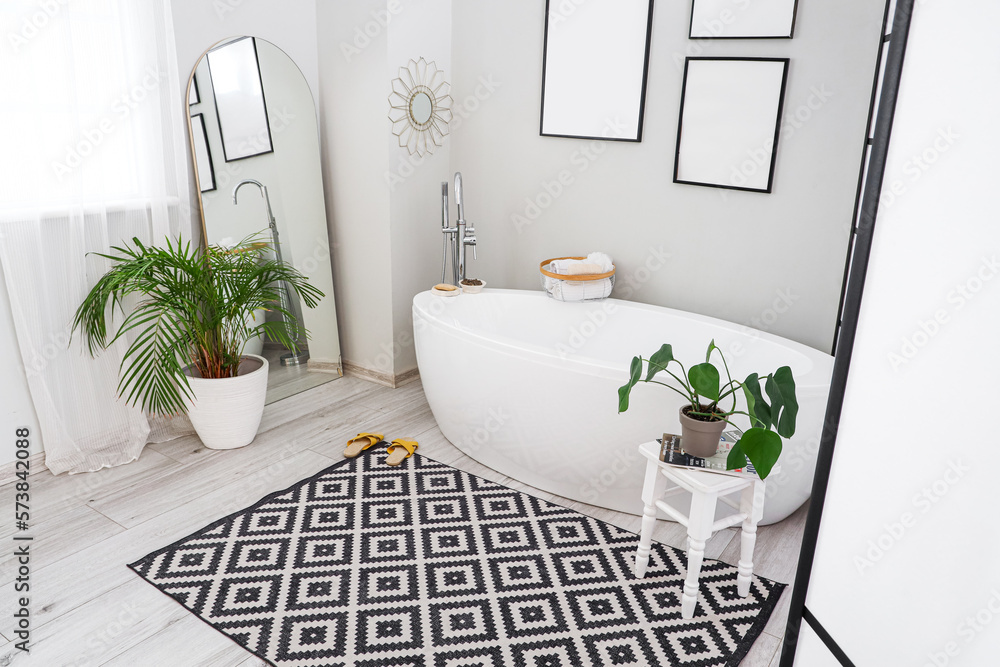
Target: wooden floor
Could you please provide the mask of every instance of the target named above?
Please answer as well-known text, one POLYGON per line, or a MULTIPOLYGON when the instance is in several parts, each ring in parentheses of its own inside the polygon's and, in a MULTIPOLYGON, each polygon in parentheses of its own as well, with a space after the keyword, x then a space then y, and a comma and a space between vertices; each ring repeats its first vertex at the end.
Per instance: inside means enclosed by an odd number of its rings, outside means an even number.
MULTIPOLYGON (((128 570, 124 565, 187 535, 214 520, 248 506, 269 492, 282 489, 341 460, 344 441, 360 431, 381 431, 393 436, 414 436, 420 443, 420 452, 439 461, 569 507, 631 531, 638 531, 640 518, 561 499, 526 486, 473 461, 448 442, 437 428, 418 381, 394 390, 348 376, 266 406, 258 438, 248 447, 230 451, 206 450, 195 435, 147 447, 138 462, 89 474, 56 477, 45 471, 31 477, 31 603, 32 623, 30 656, 14 649, 14 625, 16 564, 12 555, 12 520, 0 525, 0 540, 5 544, 0 560, 0 665, 49 667, 95 665, 122 667, 250 667, 264 664, 128 570)), ((782 523, 759 528, 754 573, 786 583, 792 581, 805 515, 804 508, 782 523)), ((786 593, 743 665, 757 667, 776 666, 790 591, 786 593)), ((709 541, 706 556, 734 563, 738 561, 739 539, 735 529, 726 529, 709 541)), ((655 540, 683 548, 684 530, 677 523, 658 522, 655 540)), ((13 507, 15 491, 11 483, 0 487, 3 507, 13 507)))
POLYGON ((339 374, 311 369, 304 364, 300 365, 283 366, 280 361, 281 356, 288 353, 285 348, 274 348, 265 346, 262 354, 268 361, 268 380, 265 404, 270 404, 339 378, 339 374))

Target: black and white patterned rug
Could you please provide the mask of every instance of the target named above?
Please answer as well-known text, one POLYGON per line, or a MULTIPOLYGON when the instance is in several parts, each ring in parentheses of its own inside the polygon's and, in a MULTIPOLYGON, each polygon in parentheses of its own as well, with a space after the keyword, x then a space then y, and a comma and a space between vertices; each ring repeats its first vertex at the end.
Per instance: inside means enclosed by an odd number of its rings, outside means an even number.
POLYGON ((679 607, 687 557, 679 550, 654 543, 647 576, 637 580, 632 571, 638 535, 415 454, 397 469, 384 465, 384 448, 342 462, 145 557, 128 567, 212 626, 272 665, 304 667, 540 667, 689 665, 698 667, 737 666, 762 630, 785 585, 755 576, 748 599, 736 596, 736 567, 708 559, 703 566, 696 617, 683 621, 679 607))

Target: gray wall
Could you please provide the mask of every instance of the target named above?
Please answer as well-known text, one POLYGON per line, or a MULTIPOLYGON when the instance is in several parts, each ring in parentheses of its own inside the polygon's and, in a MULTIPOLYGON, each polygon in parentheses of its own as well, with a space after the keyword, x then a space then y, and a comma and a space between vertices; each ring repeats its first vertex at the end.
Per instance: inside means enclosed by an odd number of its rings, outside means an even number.
POLYGON ((550 257, 601 250, 613 255, 620 273, 615 295, 712 316, 760 328, 828 352, 832 344, 884 6, 883 2, 856 0, 834 3, 800 2, 794 40, 693 41, 687 38, 691 2, 657 2, 655 6, 643 140, 637 144, 540 137, 538 131, 545 4, 539 0, 479 0, 454 4, 452 39, 453 84, 458 102, 475 91, 481 77, 492 78, 497 89, 457 126, 451 138, 451 166, 462 171, 468 183, 467 217, 475 222, 482 249, 476 272, 495 287, 538 289, 537 262, 550 257), (792 58, 772 194, 747 193, 671 183, 684 55, 774 56, 792 58), (571 181, 569 185, 558 186, 560 172, 571 181))

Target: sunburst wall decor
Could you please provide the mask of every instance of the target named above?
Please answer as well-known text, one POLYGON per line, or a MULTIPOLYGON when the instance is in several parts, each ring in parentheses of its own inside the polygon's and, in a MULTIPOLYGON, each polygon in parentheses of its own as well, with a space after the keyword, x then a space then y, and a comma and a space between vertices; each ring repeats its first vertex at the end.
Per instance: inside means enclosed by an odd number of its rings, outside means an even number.
POLYGON ((391 107, 388 116, 392 123, 392 133, 398 137, 400 147, 406 147, 410 154, 421 156, 431 153, 442 144, 443 137, 449 133, 449 125, 452 119, 450 86, 434 62, 427 62, 422 56, 418 61, 410 60, 407 66, 399 68, 399 77, 392 81, 392 92, 388 97, 391 107))

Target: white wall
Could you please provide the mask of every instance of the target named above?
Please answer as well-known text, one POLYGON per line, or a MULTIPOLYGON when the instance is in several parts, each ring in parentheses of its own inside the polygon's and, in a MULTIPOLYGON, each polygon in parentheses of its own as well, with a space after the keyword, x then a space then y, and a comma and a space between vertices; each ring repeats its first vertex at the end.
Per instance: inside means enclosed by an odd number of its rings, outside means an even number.
POLYGON ((321 117, 322 157, 333 252, 334 279, 344 361, 358 363, 376 359, 393 341, 392 276, 388 186, 385 181, 387 120, 389 84, 386 75, 387 32, 373 16, 386 12, 386 0, 356 0, 349 2, 321 2, 317 8, 315 24, 319 35, 320 86, 318 95, 321 117), (372 37, 364 34, 365 25, 371 25, 372 37))
MULTIPOLYGON (((959 2, 918 2, 914 13, 865 291, 814 566, 806 605, 855 664, 925 667, 977 667, 996 664, 1000 646, 1000 541, 995 526, 997 476, 992 418, 999 403, 997 336, 1000 327, 1000 238, 994 193, 1000 174, 996 153, 1000 138, 995 111, 1000 101, 996 86, 984 85, 983 73, 1000 71, 1000 53, 992 30, 1000 19, 1000 5, 994 2, 963 0, 959 2)), ((794 664, 806 667, 823 664, 824 647, 813 642, 800 648, 794 664)))
POLYGON ((324 174, 328 195, 328 209, 334 232, 334 271, 344 360, 383 374, 398 375, 417 366, 412 340, 411 297, 440 281, 440 182, 452 177, 448 141, 432 155, 413 160, 391 132, 388 116, 391 82, 410 59, 433 60, 451 81, 451 0, 367 0, 341 3, 320 3, 317 21, 320 36, 321 111, 324 137, 324 174))
POLYGON ((537 263, 545 258, 601 250, 614 256, 619 270, 616 296, 687 310, 761 328, 828 352, 832 343, 861 158, 884 3, 860 0, 833 3, 800 2, 794 40, 693 41, 687 38, 691 2, 656 2, 642 143, 593 142, 539 136, 539 121, 544 5, 540 0, 482 0, 455 4, 453 15, 453 84, 464 116, 451 137, 452 168, 463 171, 468 183, 467 218, 475 221, 482 252, 477 272, 493 286, 538 289, 537 263), (685 55, 787 56, 791 58, 785 108, 794 123, 786 122, 780 136, 773 194, 747 193, 671 183, 685 55), (655 270, 660 249, 671 255, 662 270, 655 270), (562 171, 573 181, 566 187, 556 183, 562 171), (775 319, 773 306, 788 311, 775 319))
MULTIPOLYGON (((412 338, 412 298, 440 282, 442 246, 440 183, 448 180, 451 206, 451 221, 456 220, 453 180, 454 165, 451 154, 452 140, 446 136, 442 146, 429 155, 418 158, 399 146, 397 137, 391 134, 389 121, 385 119, 383 128, 388 144, 388 170, 394 176, 390 190, 390 233, 392 244, 393 290, 393 373, 398 374, 417 367, 412 338)), ((451 82, 453 75, 451 44, 452 32, 452 0, 407 0, 405 7, 394 19, 389 30, 386 83, 399 76, 399 69, 413 59, 423 57, 443 71, 445 80, 451 82)), ((386 355, 374 358, 375 366, 387 359, 386 355)))

